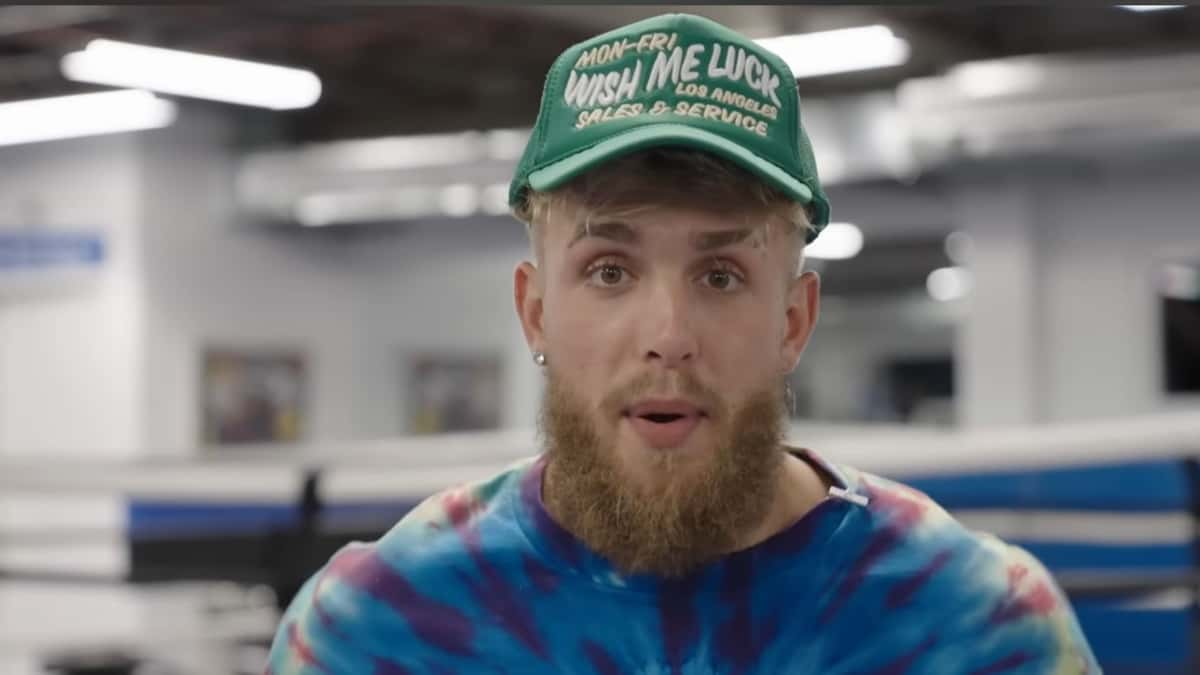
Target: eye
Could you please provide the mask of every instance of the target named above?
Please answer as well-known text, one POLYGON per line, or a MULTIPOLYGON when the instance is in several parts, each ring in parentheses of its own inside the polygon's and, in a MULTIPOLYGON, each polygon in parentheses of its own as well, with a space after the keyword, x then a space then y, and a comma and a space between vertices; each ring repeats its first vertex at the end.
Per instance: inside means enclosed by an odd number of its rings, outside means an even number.
POLYGON ((739 275, 727 266, 721 265, 707 271, 704 275, 704 280, 707 285, 717 291, 728 292, 737 289, 743 281, 739 275))
POLYGON ((590 282, 601 287, 614 287, 618 285, 625 279, 628 274, 627 270, 623 267, 617 264, 610 262, 603 262, 589 268, 587 274, 590 282))

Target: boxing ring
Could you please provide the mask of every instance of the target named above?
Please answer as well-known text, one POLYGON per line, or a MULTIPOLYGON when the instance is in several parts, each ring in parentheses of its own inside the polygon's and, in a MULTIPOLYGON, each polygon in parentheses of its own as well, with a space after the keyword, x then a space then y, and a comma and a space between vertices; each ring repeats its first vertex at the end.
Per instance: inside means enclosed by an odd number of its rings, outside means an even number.
MULTIPOLYGON (((370 442, 206 452, 198 458, 130 461, 12 461, 0 463, 0 673, 23 675, 83 651, 159 664, 161 673, 258 673, 280 609, 308 576, 345 542, 377 537, 426 496, 446 486, 491 475, 536 448, 533 431, 521 430, 370 442)), ((1034 553, 1050 569, 1069 596, 1106 673, 1200 673, 1197 606, 1200 601, 1200 413, 1175 413, 1138 418, 1000 431, 932 431, 898 427, 860 428, 797 424, 790 439, 835 460, 903 481, 931 495, 969 527, 991 532, 1034 553)))

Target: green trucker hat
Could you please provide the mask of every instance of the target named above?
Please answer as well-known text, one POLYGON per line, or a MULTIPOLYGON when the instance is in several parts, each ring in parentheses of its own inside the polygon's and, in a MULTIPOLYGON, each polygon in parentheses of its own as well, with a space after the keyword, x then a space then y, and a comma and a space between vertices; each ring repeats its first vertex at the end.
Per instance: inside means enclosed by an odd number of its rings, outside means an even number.
POLYGON ((807 238, 811 242, 829 221, 830 206, 820 184, 812 149, 802 125, 797 85, 790 70, 778 56, 729 28, 703 17, 685 14, 669 14, 649 18, 606 33, 570 47, 557 58, 547 75, 538 117, 509 189, 509 206, 518 206, 530 188, 540 191, 552 189, 589 170, 632 151, 659 146, 687 147, 710 152, 740 165, 790 197, 811 207, 814 229, 807 238))

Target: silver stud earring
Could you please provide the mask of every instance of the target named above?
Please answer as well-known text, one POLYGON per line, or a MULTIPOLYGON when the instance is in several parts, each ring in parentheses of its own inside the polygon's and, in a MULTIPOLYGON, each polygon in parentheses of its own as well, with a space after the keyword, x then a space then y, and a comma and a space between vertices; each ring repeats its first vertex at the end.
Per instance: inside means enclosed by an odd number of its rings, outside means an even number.
POLYGON ((542 352, 533 352, 533 359, 536 365, 541 366, 545 366, 546 362, 546 355, 542 352))

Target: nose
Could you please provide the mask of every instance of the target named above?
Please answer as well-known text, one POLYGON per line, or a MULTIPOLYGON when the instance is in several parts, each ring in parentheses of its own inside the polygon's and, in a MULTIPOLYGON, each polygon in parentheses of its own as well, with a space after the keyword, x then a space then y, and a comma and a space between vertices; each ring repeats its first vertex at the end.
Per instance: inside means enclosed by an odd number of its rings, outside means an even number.
POLYGON ((666 368, 678 368, 695 360, 699 351, 699 345, 694 328, 689 300, 686 287, 663 283, 652 293, 646 308, 644 359, 666 368))

